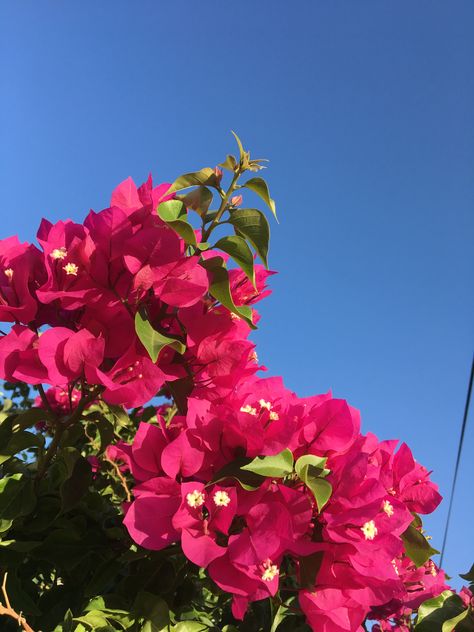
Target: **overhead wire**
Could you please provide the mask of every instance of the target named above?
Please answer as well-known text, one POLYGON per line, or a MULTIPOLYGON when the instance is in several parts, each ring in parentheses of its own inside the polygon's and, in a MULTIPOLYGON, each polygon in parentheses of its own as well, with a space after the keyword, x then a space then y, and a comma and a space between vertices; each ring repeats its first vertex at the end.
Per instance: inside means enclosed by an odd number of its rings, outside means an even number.
POLYGON ((474 377, 474 356, 473 356, 470 375, 466 397, 464 412, 458 446, 457 456, 456 461, 451 489, 450 498, 444 533, 440 561, 440 566, 442 567, 443 560, 446 547, 447 539, 452 511, 453 502, 457 480, 465 434, 469 412, 470 403, 474 377))

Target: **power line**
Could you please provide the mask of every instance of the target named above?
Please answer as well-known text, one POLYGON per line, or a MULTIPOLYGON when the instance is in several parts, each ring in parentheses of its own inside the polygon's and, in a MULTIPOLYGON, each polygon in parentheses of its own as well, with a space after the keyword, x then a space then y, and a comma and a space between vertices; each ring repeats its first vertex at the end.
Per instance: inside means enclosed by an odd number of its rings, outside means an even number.
POLYGON ((470 376, 467 393, 461 430, 459 441, 457 456, 453 479, 447 516, 441 552, 440 567, 442 567, 443 558, 447 541, 447 537, 452 509, 454 495, 462 450, 467 422, 469 410, 472 389, 474 378, 474 355, 471 366, 470 376))

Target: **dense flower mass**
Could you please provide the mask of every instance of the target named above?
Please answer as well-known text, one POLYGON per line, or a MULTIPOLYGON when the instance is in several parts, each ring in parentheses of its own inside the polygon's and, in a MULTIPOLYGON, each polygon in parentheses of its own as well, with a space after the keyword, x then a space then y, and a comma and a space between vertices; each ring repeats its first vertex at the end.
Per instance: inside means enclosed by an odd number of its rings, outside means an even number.
MULTIPOLYGON (((88 409, 97 401, 123 409, 139 409, 159 394, 172 400, 147 421, 140 422, 133 440, 111 443, 105 456, 133 481, 130 500, 124 505, 124 523, 132 540, 142 548, 157 551, 177 543, 189 562, 205 570, 216 586, 231 597, 234 619, 243 620, 250 603, 292 591, 311 628, 318 632, 359 632, 367 619, 378 621, 374 630, 403 630, 408 617, 423 602, 447 589, 444 574, 430 558, 431 550, 422 532, 420 514, 430 514, 442 500, 426 469, 415 461, 408 446, 361 434, 359 412, 330 393, 302 399, 286 388, 280 378, 257 376, 260 366, 249 335, 258 318, 254 305, 267 294, 266 281, 271 272, 259 265, 254 265, 255 283, 240 267, 226 271, 230 297, 216 291, 215 265, 229 256, 204 243, 199 229, 186 242, 177 226, 180 218, 167 222, 155 211, 161 203, 175 199, 168 183, 154 187, 150 179, 138 189, 129 178, 113 191, 110 208, 90 213, 83 223, 42 221, 38 234, 39 248, 11 238, 0 241, 0 318, 12 326, 0 339, 0 377, 6 381, 49 386, 35 405, 63 418, 88 409), (136 324, 142 317, 148 329, 141 334, 136 324), (237 311, 243 307, 249 310, 251 322, 237 311)), ((89 459, 97 472, 101 461, 94 456, 89 459)), ((242 203, 241 195, 232 198, 233 209, 242 203)))

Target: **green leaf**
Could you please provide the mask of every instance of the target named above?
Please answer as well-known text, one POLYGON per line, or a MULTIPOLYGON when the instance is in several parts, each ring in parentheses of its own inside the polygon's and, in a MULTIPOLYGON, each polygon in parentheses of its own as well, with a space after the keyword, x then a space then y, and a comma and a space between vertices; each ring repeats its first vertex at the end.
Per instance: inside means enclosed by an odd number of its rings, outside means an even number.
POLYGON ((34 492, 33 481, 22 474, 15 474, 11 476, 6 476, 0 480, 0 520, 9 521, 28 514, 32 512, 36 504, 36 497, 34 492))
POLYGON ((97 453, 99 455, 103 453, 107 447, 107 446, 111 444, 114 439, 114 427, 105 417, 101 417, 96 420, 95 424, 99 434, 100 440, 100 447, 97 453))
POLYGON ((280 604, 276 613, 275 614, 270 630, 270 632, 276 632, 280 624, 288 617, 288 612, 291 616, 291 611, 289 610, 288 605, 280 604))
MULTIPOLYGON (((466 608, 463 612, 451 618, 444 621, 442 625, 442 632, 453 632, 457 624, 464 620, 468 616, 469 612, 469 608, 466 608)), ((470 627, 474 630, 474 625, 470 627)))
POLYGON ((219 181, 213 169, 209 168, 204 168, 202 170, 185 174, 176 179, 170 188, 167 192, 168 194, 197 185, 210 186, 215 188, 219 188, 219 181))
POLYGON ((325 477, 330 473, 330 469, 326 469, 327 457, 321 457, 310 454, 302 456, 296 461, 295 470, 299 477, 304 481, 304 468, 307 467, 307 471, 313 476, 318 477, 325 477))
POLYGON ((140 617, 145 619, 147 623, 149 623, 150 632, 156 630, 160 630, 169 624, 169 609, 167 603, 160 597, 154 594, 144 591, 140 591, 136 597, 133 607, 133 612, 140 617))
POLYGON ((183 621, 178 623, 170 629, 174 632, 204 632, 209 629, 207 625, 196 621, 183 621))
POLYGON ((180 354, 184 353, 186 349, 185 345, 178 340, 164 335, 155 330, 150 323, 144 309, 139 309, 135 316, 135 329, 138 337, 148 353, 153 362, 156 363, 161 350, 167 346, 169 346, 180 354))
POLYGON ((270 228, 267 220, 264 214, 260 211, 256 209, 238 209, 231 212, 229 221, 234 227, 237 234, 242 236, 248 240, 254 248, 266 267, 268 268, 268 254, 270 234, 270 228))
POLYGON ((324 479, 315 477, 308 475, 307 477, 306 484, 313 494, 315 498, 319 512, 321 512, 331 496, 332 492, 332 486, 329 482, 324 479))
POLYGON ((276 213, 276 208, 274 200, 270 196, 268 186, 266 182, 263 178, 259 177, 254 177, 247 181, 242 186, 251 190, 259 196, 267 204, 274 216, 278 221, 276 213))
POLYGON ((218 256, 205 260, 201 261, 200 265, 210 272, 212 278, 209 290, 211 295, 232 312, 245 320, 250 325, 252 329, 256 328, 252 321, 252 311, 250 307, 246 306, 236 306, 234 302, 230 291, 229 276, 223 258, 218 256))
POLYGON ((163 202, 157 206, 157 211, 158 215, 162 220, 166 222, 170 222, 187 217, 186 207, 182 200, 177 199, 173 199, 163 202))
MULTIPOLYGON (((469 615, 470 609, 465 607, 459 596, 455 594, 450 590, 445 590, 439 595, 426 601, 419 606, 415 627, 415 632, 452 632, 458 624, 462 622, 469 615)), ((459 626, 459 631, 464 630, 470 630, 474 629, 474 623, 465 628, 464 625, 459 626)))
POLYGON ((8 540, 0 540, 0 547, 24 553, 29 552, 37 547, 42 543, 35 541, 8 540))
POLYGON ((230 255, 235 262, 239 265, 251 282, 254 287, 256 287, 255 273, 254 266, 254 261, 252 253, 244 238, 237 235, 232 235, 220 238, 213 248, 218 248, 230 255))
POLYGON ((246 160, 245 159, 247 154, 248 153, 244 151, 242 143, 240 139, 236 133, 232 130, 231 131, 237 143, 239 150, 239 154, 241 163, 246 160))
POLYGON ((249 464, 249 459, 244 457, 240 457, 228 463, 217 472, 209 484, 214 484, 220 481, 230 478, 238 481, 242 488, 248 491, 255 491, 265 480, 262 475, 249 471, 245 470, 244 466, 249 464))
POLYGON ((325 469, 327 459, 313 455, 304 455, 298 459, 296 464, 295 469, 299 477, 311 491, 316 501, 319 513, 328 501, 332 493, 332 485, 322 477, 329 475, 329 470, 325 469))
POLYGON ((233 155, 227 155, 227 156, 224 162, 220 163, 219 167, 220 166, 232 172, 237 170, 238 163, 236 159, 233 155))
POLYGON ((65 614, 62 626, 62 632, 74 632, 73 618, 73 614, 71 610, 69 609, 68 609, 65 614))
POLYGON ((187 220, 186 208, 181 200, 169 200, 162 203, 158 206, 157 212, 160 218, 173 230, 184 239, 187 244, 195 246, 197 245, 196 238, 193 227, 187 220))
MULTIPOLYGON (((101 626, 105 626, 107 628, 109 625, 107 618, 104 613, 98 610, 88 612, 85 616, 79 617, 75 617, 73 621, 85 624, 90 630, 94 630, 101 626)), ((115 628, 110 628, 113 630, 115 628)))
POLYGON ((186 208, 189 208, 197 212, 201 217, 205 216, 213 199, 213 194, 207 187, 199 186, 191 191, 187 194, 179 197, 182 201, 186 208))
POLYGON ((64 448, 61 452, 60 456, 66 464, 68 471, 68 476, 61 485, 60 490, 60 495, 62 503, 62 511, 67 512, 78 504, 88 489, 92 481, 92 469, 90 463, 74 448, 64 448))
POLYGON ((292 473, 294 460, 291 450, 285 449, 279 454, 271 456, 261 456, 255 458, 248 464, 241 467, 241 469, 252 472, 265 477, 271 477, 282 478, 292 473))
POLYGON ((405 551, 407 555, 415 564, 418 568, 426 562, 435 554, 440 552, 433 548, 431 546, 423 534, 412 524, 408 528, 401 536, 405 547, 405 551))
POLYGON ((451 590, 445 590, 436 597, 429 599, 420 605, 418 609, 417 625, 423 621, 423 619, 439 608, 442 607, 445 601, 454 594, 451 590))
POLYGON ((48 420, 52 419, 52 415, 47 411, 43 409, 39 408, 32 408, 22 413, 17 415, 16 415, 13 421, 14 426, 18 425, 21 430, 24 430, 34 425, 39 422, 48 420))
POLYGON ((471 583, 474 583, 474 564, 473 564, 468 572, 469 573, 461 574, 460 573, 460 577, 471 583))
POLYGON ((15 455, 27 449, 44 445, 44 439, 43 435, 25 431, 19 431, 12 434, 7 444, 0 449, 0 464, 1 464, 7 461, 15 455))

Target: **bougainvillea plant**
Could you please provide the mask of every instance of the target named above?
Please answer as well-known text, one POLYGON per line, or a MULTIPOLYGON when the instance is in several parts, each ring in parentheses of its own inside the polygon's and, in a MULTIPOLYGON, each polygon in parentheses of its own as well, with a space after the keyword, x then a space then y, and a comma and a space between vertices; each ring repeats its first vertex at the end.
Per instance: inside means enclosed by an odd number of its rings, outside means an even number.
MULTIPOLYGON (((264 161, 252 159, 237 137, 239 156, 229 155, 220 166, 182 175, 172 184, 153 185, 151 178, 138 189, 130 178, 114 189, 109 208, 88 214, 84 222, 42 220, 37 234, 38 246, 11 237, 0 241, 0 318, 5 324, 0 337, 0 378, 4 381, 0 422, 0 629, 69 632, 128 630, 134 632, 256 632, 465 631, 474 629, 472 592, 466 587, 456 594, 432 558, 436 553, 423 529, 421 516, 432 512, 441 500, 436 486, 405 444, 361 434, 359 412, 330 393, 300 399, 277 377, 265 377, 249 335, 259 320, 255 305, 267 295, 269 223, 263 211, 243 206, 244 197, 263 201, 276 219, 276 209, 265 180, 257 175, 264 161)), ((474 569, 465 580, 474 581, 474 569)))

